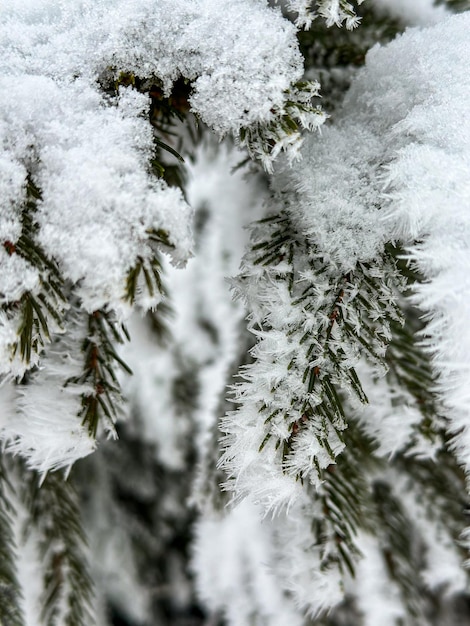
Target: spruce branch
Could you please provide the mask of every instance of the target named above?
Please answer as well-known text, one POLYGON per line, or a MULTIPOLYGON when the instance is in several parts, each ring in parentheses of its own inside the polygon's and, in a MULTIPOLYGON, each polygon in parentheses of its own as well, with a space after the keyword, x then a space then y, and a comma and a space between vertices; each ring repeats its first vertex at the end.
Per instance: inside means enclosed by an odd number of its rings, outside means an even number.
POLYGON ((13 358, 18 352, 26 367, 30 365, 33 355, 38 355, 47 343, 51 342, 51 329, 56 330, 62 327, 63 315, 67 305, 63 290, 63 280, 58 267, 54 260, 49 258, 36 241, 36 236, 38 229, 35 219, 38 204, 42 199, 41 192, 30 175, 26 183, 26 200, 22 215, 22 228, 20 236, 16 242, 6 241, 2 244, 9 255, 18 255, 37 271, 38 277, 38 287, 33 291, 28 290, 23 293, 19 301, 5 303, 3 307, 8 317, 18 320, 17 332, 18 336, 17 342, 12 345, 12 354, 13 358))
POLYGON ((131 304, 135 304, 137 298, 143 291, 147 291, 148 295, 152 298, 157 294, 163 292, 161 275, 162 269, 161 262, 158 256, 156 255, 150 259, 139 257, 135 266, 130 269, 127 277, 126 286, 126 300, 131 304))
POLYGON ((148 119, 153 129, 154 155, 150 162, 151 173, 159 178, 163 178, 170 186, 176 186, 183 189, 186 178, 185 170, 181 166, 185 162, 180 153, 182 149, 181 123, 189 124, 189 98, 191 91, 191 81, 182 78, 175 81, 170 96, 165 95, 163 83, 157 76, 142 77, 125 71, 116 72, 115 68, 109 68, 107 73, 101 77, 100 83, 102 89, 112 101, 117 101, 122 87, 131 87, 144 94, 148 95, 149 99, 148 119), (168 155, 174 158, 168 160, 168 155))
POLYGON ((404 454, 397 457, 393 465, 405 477, 407 488, 425 512, 426 518, 432 522, 440 531, 450 537, 463 564, 468 560, 468 544, 463 539, 462 533, 469 523, 470 500, 466 486, 466 477, 449 447, 444 447, 436 453, 435 458, 428 459, 404 454))
POLYGON ((171 251, 175 247, 169 240, 167 231, 161 229, 148 229, 146 233, 147 239, 144 245, 148 254, 137 257, 137 263, 128 271, 125 289, 125 301, 131 305, 135 305, 146 311, 155 311, 156 308, 160 309, 160 313, 171 314, 171 307, 166 301, 168 297, 168 291, 164 280, 161 250, 171 251))
POLYGON ((373 494, 378 522, 377 529, 382 553, 390 578, 396 582, 401 594, 409 615, 414 620, 413 624, 424 624, 424 599, 426 595, 421 577, 419 573, 424 564, 422 557, 423 551, 417 532, 399 500, 393 492, 389 484, 378 479, 373 485, 373 494))
POLYGON ((359 530, 374 532, 374 526, 370 516, 373 511, 369 477, 383 467, 383 462, 374 456, 375 444, 360 428, 354 421, 350 420, 348 428, 343 435, 346 443, 344 451, 336 458, 336 462, 321 472, 321 484, 312 498, 321 500, 321 517, 316 518, 313 526, 317 544, 321 546, 323 567, 336 565, 343 576, 347 573, 354 577, 356 561, 362 556, 356 544, 355 538, 359 530))
POLYGON ((437 449, 445 447, 447 438, 446 433, 447 426, 446 411, 437 393, 437 378, 432 370, 429 357, 424 351, 419 342, 421 332, 423 325, 411 322, 417 318, 415 311, 407 312, 407 318, 404 325, 393 323, 391 327, 392 338, 386 354, 386 362, 388 367, 387 378, 391 386, 397 390, 395 403, 411 404, 421 413, 422 419, 415 428, 416 433, 414 439, 409 442, 408 449, 409 454, 413 454, 413 447, 418 443, 420 436, 428 441, 429 445, 437 449))
POLYGON ((24 626, 24 619, 21 607, 22 601, 22 595, 16 572, 16 549, 12 525, 15 512, 10 502, 8 491, 11 487, 8 480, 6 467, 4 461, 4 453, 0 453, 0 624, 7 626, 24 626))
POLYGON ((313 101, 319 94, 319 83, 314 81, 299 81, 290 87, 285 94, 286 99, 282 107, 272 108, 272 120, 268 122, 258 122, 241 128, 238 139, 240 146, 245 148, 252 159, 259 160, 268 173, 273 173, 273 163, 281 152, 286 153, 289 163, 301 157, 299 151, 302 144, 301 131, 306 130, 313 131, 321 126, 327 117, 319 105, 313 101))
POLYGON ((359 530, 377 538, 387 565, 389 576, 398 583, 404 595, 406 608, 412 620, 422 612, 424 599, 429 599, 431 593, 425 589, 422 578, 409 590, 408 575, 419 579, 426 562, 426 547, 415 542, 430 541, 420 536, 420 530, 406 514, 408 496, 422 512, 423 519, 437 528, 437 533, 441 538, 445 537, 452 543, 463 564, 468 557, 468 546, 462 538, 462 531, 468 524, 468 496, 465 486, 465 477, 452 454, 443 449, 434 460, 407 455, 406 451, 399 453, 392 459, 385 459, 377 455, 377 443, 363 431, 355 420, 350 420, 348 428, 343 434, 345 449, 328 468, 322 470, 320 486, 311 495, 312 500, 321 502, 321 515, 314 517, 312 528, 316 545, 320 547, 323 567, 338 566, 343 576, 347 573, 354 576, 357 562, 362 556, 356 544, 356 536, 359 530), (403 493, 393 493, 392 484, 401 484, 403 493), (389 525, 384 529, 384 517, 389 525))
POLYGON ((109 431, 114 433, 114 426, 122 401, 121 391, 115 367, 120 367, 129 374, 133 373, 117 353, 115 345, 123 343, 128 336, 125 327, 120 326, 115 322, 111 313, 101 310, 88 314, 87 332, 82 345, 82 352, 84 360, 82 375, 67 379, 66 386, 75 385, 84 386, 87 390, 82 393, 82 406, 79 416, 82 420, 82 424, 86 426, 91 437, 96 438, 100 422, 104 423, 109 431))
POLYGON ((345 398, 352 397, 359 403, 368 402, 356 369, 358 361, 364 357, 377 369, 386 371, 385 352, 391 337, 390 322, 401 323, 402 317, 395 300, 401 277, 386 252, 375 261, 357 263, 355 268, 345 273, 298 232, 288 214, 282 212, 256 225, 251 253, 247 256, 244 272, 236 284, 238 295, 249 300, 248 305, 253 307, 251 330, 259 338, 253 352, 256 361, 240 371, 244 379, 235 389, 237 402, 258 412, 264 433, 259 442, 259 453, 269 444, 279 450, 281 466, 285 472, 302 479, 308 478, 318 486, 321 471, 330 465, 344 448, 343 434, 348 425, 344 404, 345 398))
POLYGON ((252 226, 252 244, 233 290, 250 311, 249 328, 258 340, 252 351, 254 361, 240 371, 243 381, 234 387, 239 409, 223 421, 225 451, 220 465, 235 479, 227 484, 238 496, 250 493, 272 511, 299 501, 312 521, 310 539, 302 540, 311 560, 329 577, 339 573, 342 580, 354 574, 361 551, 355 537, 359 531, 377 539, 389 578, 396 583, 411 623, 422 624, 431 593, 424 585, 428 575, 424 555, 432 541, 432 530, 424 524, 428 518, 439 546, 433 554, 438 554, 443 545, 463 559, 466 547, 460 535, 466 524, 465 480, 448 446, 445 412, 436 392, 436 379, 420 341, 422 329, 403 320, 418 317, 402 300, 416 279, 389 245, 374 260, 358 261, 345 272, 297 227, 294 208, 288 207, 252 226), (387 460, 379 449, 380 441, 365 428, 359 408, 378 380, 392 394, 390 410, 416 408, 422 419, 415 424, 413 436, 387 460), (421 519, 414 524, 407 514, 407 502, 413 501, 421 519), (404 494, 393 493, 390 470, 404 487, 404 494), (296 479, 289 492, 284 476, 296 479), (312 504, 305 504, 300 489, 312 504), (428 441, 427 447, 419 444, 420 438, 428 441))
POLYGON ((66 482, 58 473, 49 473, 41 484, 37 472, 24 470, 24 491, 23 496, 29 515, 25 525, 25 535, 29 534, 33 528, 38 535, 38 548, 44 571, 43 584, 42 606, 40 619, 44 626, 89 626, 93 624, 92 609, 92 584, 85 555, 86 541, 81 524, 79 507, 76 495, 70 483, 66 482))
MULTIPOLYGON (((388 367, 387 378, 390 386, 396 390, 395 402, 414 406, 422 415, 421 421, 415 427, 415 436, 409 443, 407 450, 408 455, 414 454, 414 448, 419 445, 419 439, 424 438, 436 453, 449 448, 447 431, 449 424, 446 408, 438 392, 439 379, 432 366, 430 353, 426 350, 423 339, 427 334, 427 322, 419 310, 409 304, 407 298, 424 279, 413 265, 408 262, 402 248, 390 244, 386 246, 388 253, 393 257, 404 282, 403 294, 405 298, 400 304, 403 312, 404 324, 391 323, 391 339, 385 358, 388 367)), ((449 453, 453 459, 452 453, 449 449, 449 453)))
POLYGON ((360 262, 345 273, 296 229, 294 218, 286 210, 259 222, 253 228, 252 248, 245 259, 242 273, 233 287, 251 311, 249 327, 258 340, 252 352, 255 361, 241 370, 243 381, 234 388, 239 410, 224 420, 225 452, 221 464, 236 480, 228 485, 240 495, 250 491, 250 476, 269 468, 264 487, 255 491, 268 507, 278 506, 281 497, 288 506, 292 495, 278 496, 271 493, 267 479, 277 471, 296 478, 315 505, 312 526, 312 547, 325 571, 336 569, 343 575, 353 575, 360 552, 355 542, 358 530, 381 538, 383 552, 389 560, 389 574, 402 590, 403 600, 412 619, 421 619, 424 593, 421 581, 407 591, 408 580, 415 565, 413 552, 405 562, 393 554, 396 549, 403 548, 403 559, 409 546, 403 539, 411 527, 403 504, 393 496, 385 478, 388 466, 392 466, 402 477, 418 475, 427 492, 425 499, 440 509, 434 513, 434 521, 446 524, 447 508, 451 511, 454 542, 458 541, 458 529, 464 527, 463 503, 464 480, 450 469, 442 471, 436 463, 408 455, 411 445, 398 452, 395 458, 386 460, 377 453, 378 444, 354 416, 359 405, 368 401, 356 365, 367 360, 377 376, 385 374, 389 384, 402 389, 396 400, 419 403, 423 416, 422 428, 431 428, 435 437, 442 438, 441 421, 436 415, 438 405, 432 395, 434 381, 429 362, 409 328, 404 329, 400 295, 408 289, 408 280, 398 268, 393 254, 386 250, 373 261, 360 262), (450 500, 459 493, 458 505, 451 505, 446 497, 436 498, 453 475, 459 485, 447 491, 450 500), (250 461, 245 451, 254 437, 258 444, 258 460, 250 461), (381 521, 387 514, 394 518, 382 536, 380 529, 381 521), (403 356, 411 343, 410 362, 403 356), (437 490, 433 492, 430 485, 436 475, 437 490), (417 385, 412 374, 421 372, 417 385))
MULTIPOLYGON (((404 301, 403 308, 405 324, 391 324, 391 340, 385 357, 388 368, 387 379, 391 387, 396 390, 394 402, 397 406, 401 404, 415 407, 421 415, 421 420, 414 427, 414 435, 396 457, 393 464, 407 479, 408 487, 425 509, 427 517, 451 536, 455 545, 460 550, 462 561, 467 558, 466 549, 461 540, 462 529, 468 524, 468 495, 465 473, 459 465, 452 447, 452 440, 448 433, 449 423, 447 411, 438 392, 439 380, 431 365, 431 355, 424 349, 422 339, 426 334, 426 323, 419 312, 404 301), (425 454, 420 439, 425 441, 429 451, 425 454)), ((406 293, 410 293, 415 285, 424 280, 415 269, 403 260, 403 250, 388 245, 390 252, 397 261, 398 267, 406 282, 406 293)))

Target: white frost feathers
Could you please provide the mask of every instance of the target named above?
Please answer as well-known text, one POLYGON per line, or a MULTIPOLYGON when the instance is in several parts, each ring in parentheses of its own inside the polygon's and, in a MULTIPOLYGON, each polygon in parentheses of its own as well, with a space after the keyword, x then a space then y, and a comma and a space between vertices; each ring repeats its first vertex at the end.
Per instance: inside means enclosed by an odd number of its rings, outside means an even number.
POLYGON ((366 261, 374 257, 386 241, 397 240, 407 247, 409 257, 426 280, 416 288, 414 302, 429 315, 426 343, 435 355, 434 364, 440 376, 441 395, 448 408, 453 432, 460 434, 455 443, 462 461, 470 471, 470 393, 468 389, 470 340, 468 327, 470 292, 470 118, 467 111, 470 94, 470 75, 468 71, 470 18, 468 13, 455 16, 425 31, 410 30, 387 46, 373 48, 367 55, 366 68, 359 74, 345 100, 343 111, 334 127, 325 128, 320 139, 312 138, 304 150, 304 161, 287 178, 299 193, 300 218, 311 239, 347 270, 358 260, 366 261))
MULTIPOLYGON (((460 437, 461 458, 470 469, 470 398, 468 389, 470 337, 467 327, 470 296, 470 216, 470 120, 467 112, 470 84, 467 61, 470 56, 470 14, 461 14, 425 31, 411 30, 384 48, 376 47, 368 54, 366 66, 354 82, 335 124, 324 128, 321 136, 306 139, 302 162, 294 169, 286 168, 274 178, 275 189, 287 197, 295 222, 319 252, 343 273, 353 270, 358 262, 371 262, 381 253, 386 242, 399 240, 408 247, 410 257, 428 281, 419 285, 414 300, 431 315, 428 343, 436 355, 434 364, 441 377, 442 397, 450 409, 455 432, 465 429, 460 437)), ((299 384, 288 365, 296 347, 283 332, 275 333, 278 323, 307 324, 308 314, 284 297, 285 283, 269 282, 267 289, 256 277, 260 266, 254 266, 243 290, 251 311, 253 327, 268 315, 270 329, 266 336, 257 331, 258 343, 253 352, 257 363, 256 375, 237 387, 245 398, 239 411, 225 420, 228 448, 223 462, 233 477, 237 493, 274 494, 266 499, 267 508, 290 503, 299 486, 281 490, 275 475, 276 453, 263 465, 272 448, 266 444, 262 456, 264 426, 256 411, 263 402, 271 402, 279 379, 287 381, 278 400, 281 415, 288 411, 299 384)), ((404 441, 415 419, 411 410, 402 431, 404 441)), ((315 297, 320 299, 321 282, 317 279, 315 297)), ((305 448, 305 466, 311 466, 311 458, 305 448)), ((272 272, 283 272, 279 264, 272 272)))
MULTIPOLYGON (((373 263, 382 253, 387 242, 399 242, 424 279, 415 289, 413 300, 429 317, 425 340, 434 357, 433 364, 438 377, 441 400, 445 406, 460 462, 470 471, 470 407, 469 375, 470 333, 468 329, 470 293, 470 118, 467 111, 470 98, 470 75, 468 71, 470 19, 469 13, 457 15, 427 30, 410 30, 387 46, 370 50, 365 67, 357 76, 334 123, 323 128, 321 137, 308 137, 302 151, 304 159, 295 169, 288 168, 278 171, 273 184, 278 198, 285 198, 284 210, 330 267, 339 267, 340 274, 353 271, 359 263, 373 263)), ((282 263, 274 263, 267 270, 253 263, 243 275, 244 284, 240 289, 251 310, 251 317, 259 342, 253 352, 259 376, 248 377, 238 386, 240 409, 225 418, 226 448, 222 463, 231 476, 230 486, 237 498, 247 494, 267 511, 289 512, 289 521, 302 499, 302 486, 288 473, 289 465, 279 457, 273 438, 264 441, 264 406, 276 399, 277 381, 282 372, 289 384, 282 387, 280 412, 266 410, 266 422, 276 425, 296 397, 296 381, 289 382, 292 341, 287 332, 276 334, 278 316, 287 323, 297 314, 308 320, 301 306, 285 306, 278 278, 286 270, 282 263), (273 275, 272 285, 264 289, 262 273, 273 275), (264 336, 255 325, 265 321, 269 327, 264 336)), ((387 456, 412 443, 413 429, 420 418, 413 402, 399 413, 379 386, 369 399, 378 401, 362 417, 366 430, 382 444, 377 454, 387 456)), ((413 454, 432 457, 434 450, 417 439, 413 454)), ((424 573, 429 586, 451 582, 453 574, 445 574, 440 582, 424 573)), ((309 584, 308 576, 294 593, 303 606, 302 594, 309 584)), ((308 468, 314 466, 307 447, 299 450, 308 468)), ((311 300, 315 304, 325 271, 316 282, 317 290, 311 300)), ((311 611, 323 608, 316 598, 311 600, 311 611)), ((280 428, 276 434, 281 442, 288 438, 280 428)), ((301 457, 295 469, 302 475, 301 457)), ((437 547, 430 559, 436 561, 437 547)))

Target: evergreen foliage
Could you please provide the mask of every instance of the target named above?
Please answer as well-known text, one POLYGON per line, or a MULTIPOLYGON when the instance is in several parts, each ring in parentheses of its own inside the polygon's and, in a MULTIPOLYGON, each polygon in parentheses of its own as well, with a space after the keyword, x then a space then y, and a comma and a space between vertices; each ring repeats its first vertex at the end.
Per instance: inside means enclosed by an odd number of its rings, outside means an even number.
POLYGON ((0 511, 0 623, 15 626, 23 626, 24 622, 21 607, 21 592, 16 573, 15 560, 16 555, 14 534, 11 517, 14 512, 8 496, 8 484, 3 459, 0 459, 0 500, 1 504, 0 511))
MULTIPOLYGON (((2 590, 0 608, 1 624, 7 626, 24 626, 33 618, 39 623, 47 625, 82 626, 92 623, 92 582, 89 574, 86 553, 86 540, 82 529, 79 505, 73 487, 58 474, 51 474, 42 481, 36 472, 28 470, 23 463, 6 457, 9 480, 7 481, 5 468, 2 463, 2 545, 2 590), (26 612, 22 610, 23 600, 19 581, 24 575, 24 571, 16 572, 16 557, 23 552, 27 544, 30 558, 36 554, 42 569, 42 580, 36 582, 38 605, 26 612)), ((31 589, 23 588, 24 593, 31 594, 31 589)))
POLYGON ((24 498, 29 517, 25 521, 25 533, 34 532, 37 536, 36 540, 44 574, 41 602, 42 608, 38 619, 47 626, 62 624, 66 626, 84 626, 91 623, 92 585, 84 556, 85 538, 81 527, 79 507, 71 485, 65 482, 59 474, 50 474, 39 486, 38 477, 35 473, 27 474, 24 486, 24 498))
POLYGON ((87 428, 90 436, 96 438, 99 424, 105 422, 108 430, 113 430, 118 408, 122 402, 121 393, 117 376, 115 372, 115 364, 121 366, 128 374, 132 374, 131 370, 117 354, 114 344, 123 343, 126 330, 120 333, 115 322, 106 311, 96 311, 88 315, 87 332, 80 350, 84 360, 83 372, 80 376, 72 377, 66 381, 65 386, 74 385, 87 387, 91 390, 82 394, 82 408, 79 414, 83 424, 87 428))
POLYGON ((17 302, 8 302, 4 307, 5 314, 17 322, 17 341, 13 343, 11 348, 13 357, 18 355, 27 368, 32 362, 37 363, 37 357, 47 343, 51 342, 51 333, 49 327, 55 329, 60 328, 65 304, 65 297, 63 293, 63 281, 56 263, 47 256, 35 240, 37 229, 35 217, 37 202, 41 200, 41 194, 40 190, 29 175, 26 186, 26 199, 21 216, 21 234, 15 243, 8 241, 4 241, 4 248, 10 256, 17 255, 27 263, 38 271, 39 277, 39 288, 34 291, 26 291, 17 302))
MULTIPOLYGON (((259 340, 254 352, 256 364, 247 367, 243 374, 248 384, 239 385, 238 392, 243 410, 237 421, 237 428, 244 429, 242 414, 248 419, 263 420, 265 427, 261 434, 260 453, 272 437, 275 450, 280 450, 284 470, 299 478, 309 478, 317 487, 320 471, 329 466, 343 449, 342 433, 347 426, 342 398, 345 393, 355 395, 359 402, 368 402, 355 368, 361 356, 366 356, 377 368, 383 366, 386 347, 391 337, 390 322, 401 323, 401 316, 394 302, 399 282, 398 275, 389 259, 379 259, 377 265, 359 263, 356 270, 344 273, 299 234, 289 215, 281 214, 273 218, 266 218, 254 233, 253 257, 246 260, 245 270, 240 279, 239 294, 244 297, 243 284, 247 284, 254 293, 245 295, 248 309, 254 309, 250 325, 259 340), (308 468, 301 467, 308 449, 308 468), (262 274, 256 267, 261 265, 265 269, 262 274)), ((226 446, 235 451, 239 444, 231 445, 230 438, 226 446)), ((237 443, 242 438, 236 434, 237 443)))

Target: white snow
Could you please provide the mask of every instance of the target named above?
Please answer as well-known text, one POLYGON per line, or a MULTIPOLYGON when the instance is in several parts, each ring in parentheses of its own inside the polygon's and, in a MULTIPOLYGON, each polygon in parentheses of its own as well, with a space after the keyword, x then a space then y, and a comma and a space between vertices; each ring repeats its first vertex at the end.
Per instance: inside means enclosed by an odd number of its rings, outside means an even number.
MULTIPOLYGON (((22 322, 21 314, 13 305, 28 293, 37 298, 50 277, 42 270, 16 254, 15 247, 22 233, 22 212, 27 196, 27 187, 32 181, 41 194, 34 210, 34 240, 47 258, 56 261, 61 280, 72 287, 83 311, 90 313, 100 309, 114 311, 119 321, 128 318, 133 308, 126 299, 128 272, 139 263, 152 261, 156 251, 148 231, 167 231, 171 247, 164 247, 175 265, 182 266, 191 255, 192 241, 191 224, 192 212, 179 189, 169 187, 150 173, 150 162, 154 154, 153 131, 147 119, 150 98, 129 87, 112 88, 123 72, 157 82, 168 96, 176 79, 191 80, 190 108, 220 136, 253 127, 251 146, 256 153, 262 129, 276 123, 297 98, 301 104, 318 88, 314 85, 298 95, 292 84, 303 76, 303 61, 297 45, 295 27, 282 17, 281 12, 255 0, 76 0, 28 2, 5 0, 0 7, 0 232, 2 268, 0 299, 8 313, 0 318, 0 373, 15 377, 36 365, 47 368, 46 361, 34 352, 29 363, 11 357, 22 322)), ((32 464, 46 470, 46 457, 52 468, 71 463, 74 451, 81 457, 90 442, 79 443, 80 423, 74 416, 70 398, 56 376, 55 407, 38 400, 31 425, 63 434, 65 438, 53 453, 49 450, 41 460, 35 456, 43 445, 49 448, 36 431, 28 443, 28 422, 17 419, 14 429, 9 417, 0 436, 14 449, 33 459, 32 464), (53 426, 62 410, 68 414, 55 431, 53 426), (62 462, 57 455, 64 450, 62 462)), ((282 146, 294 150, 302 143, 298 132, 276 138, 277 144, 265 161, 268 166, 282 146)), ((136 306, 154 309, 162 295, 137 293, 136 306)), ((302 113, 299 124, 308 128, 322 122, 323 115, 302 113)), ((51 332, 60 330, 46 311, 51 332)))
MULTIPOLYGON (((384 48, 376 46, 367 54, 366 67, 358 75, 345 99, 344 106, 335 126, 325 128, 320 139, 311 138, 305 146, 303 161, 295 170, 286 174, 288 182, 298 194, 301 224, 312 240, 346 270, 352 268, 357 260, 368 261, 378 254, 386 241, 399 241, 406 246, 408 257, 423 275, 424 281, 416 286, 413 300, 430 318, 424 341, 434 355, 434 366, 440 377, 440 393, 449 411, 452 433, 460 433, 455 442, 461 460, 470 470, 470 398, 468 389, 470 337, 467 324, 470 296, 470 256, 468 250, 470 234, 470 121, 468 110, 470 75, 468 71, 470 15, 463 13, 424 30, 411 29, 384 48)), ((282 176, 278 188, 286 183, 282 176)))
MULTIPOLYGON (((325 265, 309 300, 310 309, 292 305, 288 290, 289 261, 262 268, 253 262, 254 253, 247 257, 236 289, 250 309, 250 327, 259 341, 252 352, 256 360, 243 371, 243 382, 237 386, 238 410, 224 418, 225 449, 221 464, 230 475, 234 498, 248 494, 267 511, 274 510, 291 518, 301 505, 303 489, 296 475, 315 474, 314 459, 322 468, 333 462, 325 450, 310 444, 306 426, 295 439, 288 460, 282 458, 282 446, 299 411, 294 404, 304 393, 303 367, 292 366, 292 355, 302 351, 294 331, 299 327, 315 336, 330 320, 318 307, 329 298, 334 278, 352 271, 360 263, 376 263, 388 241, 401 243, 424 279, 416 285, 412 299, 429 318, 424 343, 432 353, 435 372, 439 377, 439 390, 460 462, 470 471, 470 408, 469 374, 470 333, 468 329, 470 293, 470 130, 469 103, 470 13, 453 16, 431 28, 409 30, 385 47, 376 46, 368 53, 365 68, 359 72, 334 123, 323 126, 321 137, 308 136, 302 150, 303 160, 294 168, 278 168, 274 175, 272 209, 283 207, 300 233, 308 238, 311 256, 318 255, 325 265)), ((432 458, 436 448, 416 435, 416 426, 421 418, 411 397, 398 412, 394 407, 394 392, 382 378, 370 394, 371 406, 361 416, 363 428, 381 443, 377 455, 391 456, 413 442, 412 454, 432 458)), ((295 591, 300 603, 315 576, 306 576, 295 591)), ((441 581, 428 570, 424 576, 432 587, 448 581, 448 574, 443 573, 441 581)), ((388 280, 380 265, 373 266, 374 277, 384 286, 388 280)), ((334 454, 341 452, 332 428, 328 441, 334 454)), ((344 341, 340 346, 355 367, 354 356, 344 341)), ((311 594, 311 611, 321 609, 321 603, 311 594)), ((309 279, 308 268, 296 268, 297 275, 309 279)), ((431 564, 437 561, 439 548, 430 552, 431 564)), ((258 233, 254 227, 254 243, 264 239, 258 233)), ((326 584, 334 583, 334 570, 326 584)), ((393 291, 382 298, 393 300, 393 291)), ((371 365, 377 379, 377 364, 371 365)), ((299 542, 308 541, 301 533, 299 542)))
POLYGON ((438 23, 450 15, 445 5, 437 5, 434 0, 367 0, 381 11, 401 20, 405 23, 412 26, 426 26, 438 23))
POLYGON ((357 542, 363 557, 358 563, 356 577, 352 586, 357 599, 358 607, 362 615, 364 626, 375 626, 379 623, 383 626, 394 626, 406 617, 405 612, 400 600, 400 591, 395 582, 390 580, 386 568, 386 564, 378 546, 376 539, 364 533, 360 533, 357 542))
POLYGON ((49 470, 64 468, 69 469, 77 459, 86 456, 95 450, 96 443, 78 417, 81 407, 81 393, 90 393, 90 389, 76 385, 65 385, 68 379, 81 375, 82 367, 80 350, 83 334, 83 319, 70 324, 69 332, 51 346, 46 356, 42 358, 40 367, 31 375, 27 385, 13 385, 6 381, 0 388, 2 407, 0 415, 0 432, 6 450, 14 454, 19 454, 25 458, 28 466, 44 474, 49 470))
POLYGON ((275 572, 272 566, 277 560, 269 525, 261 521, 260 511, 248 499, 232 510, 203 519, 197 525, 192 564, 197 573, 198 590, 201 598, 211 610, 223 612, 231 626, 244 626, 254 619, 259 623, 271 626, 300 626, 303 622, 302 615, 297 611, 294 603, 283 590, 282 571, 275 572))
MULTIPOLYGON (((176 266, 186 263, 192 249, 191 211, 180 192, 149 176, 148 167, 153 148, 151 128, 145 118, 149 99, 128 86, 111 98, 101 91, 97 81, 111 81, 124 71, 159 79, 168 95, 174 81, 182 76, 192 81, 191 109, 221 136, 272 121, 285 109, 291 83, 302 76, 301 58, 295 40, 295 27, 258 0, 112 0, 72 2, 6 0, 0 10, 0 147, 0 212, 1 260, 0 303, 5 306, 41 289, 40 271, 9 250, 19 240, 28 174, 42 191, 35 214, 37 241, 81 299, 82 315, 101 307, 115 311, 122 320, 131 314, 131 306, 123 303, 126 276, 139 257, 149 259, 155 254, 147 237, 149 228, 168 230, 176 266)), ((442 401, 446 405, 459 458, 470 472, 469 308, 470 296, 470 75, 468 71, 470 13, 440 21, 443 13, 423 0, 413 10, 402 2, 395 4, 396 13, 413 23, 440 22, 432 28, 410 30, 389 45, 372 49, 333 125, 305 141, 301 166, 278 168, 272 188, 277 196, 290 194, 289 208, 302 232, 327 261, 323 280, 314 284, 316 301, 329 301, 333 278, 377 258, 388 241, 399 241, 424 278, 411 298, 430 318, 423 341, 433 355, 442 401)), ((262 267, 251 268, 244 294, 251 311, 249 324, 259 341, 252 353, 260 367, 246 371, 238 394, 245 404, 223 422, 229 448, 222 462, 230 474, 234 497, 251 496, 223 516, 199 522, 194 560, 202 596, 211 609, 226 611, 232 625, 248 623, 252 606, 269 625, 300 624, 299 608, 315 614, 340 601, 344 594, 338 567, 325 568, 309 524, 323 515, 312 478, 308 497, 301 481, 316 461, 325 469, 344 446, 334 428, 327 434, 332 453, 305 428, 293 447, 296 453, 283 462, 274 437, 266 442, 258 408, 271 401, 276 408, 271 427, 279 442, 286 442, 296 423, 290 399, 304 384, 289 365, 298 347, 284 332, 289 324, 311 334, 328 327, 331 316, 293 306, 283 277, 290 268, 286 260, 264 275, 262 267), (270 332, 257 327, 268 320, 270 332), (262 521, 267 511, 278 515, 262 521)), ((194 409, 203 432, 211 428, 238 345, 242 306, 229 302, 223 275, 235 272, 244 238, 231 235, 249 220, 247 206, 254 189, 245 189, 239 176, 227 176, 236 157, 225 153, 220 170, 201 154, 190 169, 207 183, 205 193, 193 182, 188 197, 202 210, 205 202, 212 228, 199 234, 200 254, 179 277, 170 269, 178 312, 171 326, 176 338, 174 351, 155 355, 138 318, 134 318, 137 352, 129 359, 140 379, 127 385, 127 393, 137 397, 147 440, 163 443, 158 459, 169 469, 182 468, 181 442, 190 430, 184 422, 174 428, 170 419, 182 417, 172 405, 169 386, 180 372, 178 358, 198 368, 200 389, 194 409), (215 341, 201 322, 209 320, 215 341)), ((64 383, 80 373, 80 344, 87 331, 72 324, 53 332, 52 345, 26 365, 10 355, 17 336, 19 319, 0 312, 0 373, 12 379, 33 368, 27 385, 0 385, 0 435, 6 450, 26 456, 29 465, 43 472, 67 466, 95 449, 95 443, 77 417, 84 388, 64 383)), ((370 396, 378 410, 368 409, 360 416, 366 431, 380 441, 378 455, 389 456, 406 446, 420 417, 414 405, 395 413, 393 392, 382 379, 370 396)), ((360 535, 359 544, 367 558, 359 565, 357 593, 366 624, 401 618, 395 586, 387 587, 385 565, 375 543, 360 535), (383 605, 367 600, 380 595, 383 605)), ((438 573, 432 571, 442 560, 447 545, 427 527, 423 508, 415 507, 415 517, 430 548, 424 578, 430 587, 460 588, 457 556, 453 552, 438 573)), ((330 24, 345 21, 344 2, 318 2, 318 11, 330 24)), ((301 25, 311 19, 304 0, 290 0, 301 25)), ((345 347, 345 357, 355 367, 358 355, 345 347)), ((158 305, 160 296, 139 301, 148 308, 158 305)), ((306 265, 300 283, 316 278, 306 265)), ((143 615, 145 598, 138 599, 135 612, 143 615)), ((260 206, 248 206, 257 218, 260 206)))

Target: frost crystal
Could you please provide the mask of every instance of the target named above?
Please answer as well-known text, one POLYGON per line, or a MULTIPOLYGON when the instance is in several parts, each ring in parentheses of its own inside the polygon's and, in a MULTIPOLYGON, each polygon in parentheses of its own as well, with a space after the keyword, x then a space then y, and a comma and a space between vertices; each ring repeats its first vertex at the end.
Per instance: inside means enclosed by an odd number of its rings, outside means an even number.
MULTIPOLYGON (((346 0, 318 0, 314 3, 313 0, 285 0, 286 8, 294 14, 296 25, 300 28, 309 28, 316 17, 320 16, 326 20, 327 26, 342 26, 344 23, 348 29, 353 29, 360 23, 360 19, 355 15, 355 6, 346 0)), ((363 0, 358 0, 355 4, 360 5, 363 0)))

